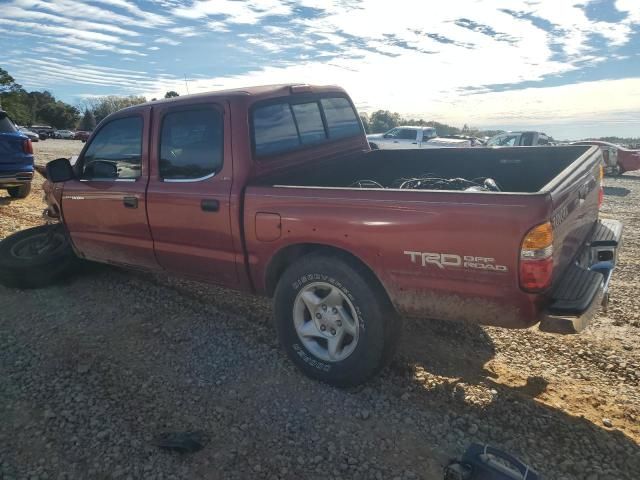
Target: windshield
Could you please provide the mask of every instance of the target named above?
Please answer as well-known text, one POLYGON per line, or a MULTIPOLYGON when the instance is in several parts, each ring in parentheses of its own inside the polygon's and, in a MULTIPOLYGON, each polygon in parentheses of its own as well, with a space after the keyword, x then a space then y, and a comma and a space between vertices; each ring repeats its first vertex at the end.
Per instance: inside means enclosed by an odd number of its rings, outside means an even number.
POLYGON ((519 141, 521 134, 502 134, 504 135, 499 135, 491 139, 487 142, 487 146, 514 146, 519 145, 519 141))

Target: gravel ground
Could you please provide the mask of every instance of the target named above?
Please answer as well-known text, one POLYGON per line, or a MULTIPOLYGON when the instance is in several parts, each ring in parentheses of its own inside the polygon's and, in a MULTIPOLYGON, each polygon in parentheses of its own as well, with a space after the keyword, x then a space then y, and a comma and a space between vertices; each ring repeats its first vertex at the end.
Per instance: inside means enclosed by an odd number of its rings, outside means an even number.
MULTIPOLYGON (((625 221, 625 244, 612 286, 612 304, 583 335, 565 337, 549 335, 534 330, 512 331, 439 322, 408 322, 397 360, 377 378, 356 390, 337 390, 306 379, 291 365, 277 346, 268 301, 205 285, 102 267, 93 268, 63 285, 35 291, 0 290, 0 479, 117 478, 304 479, 440 479, 445 461, 461 454, 471 441, 486 442, 512 452, 550 479, 636 479, 640 470, 640 300, 636 291, 640 277, 640 176, 629 175, 609 181, 603 214, 625 221), (167 453, 152 445, 154 436, 163 431, 201 431, 206 441, 204 449, 194 454, 167 453)), ((30 199, 13 202, 0 195, 0 237, 38 223, 42 207, 38 183, 30 199)), ((39 162, 80 151, 80 142, 48 140, 35 145, 39 162)))

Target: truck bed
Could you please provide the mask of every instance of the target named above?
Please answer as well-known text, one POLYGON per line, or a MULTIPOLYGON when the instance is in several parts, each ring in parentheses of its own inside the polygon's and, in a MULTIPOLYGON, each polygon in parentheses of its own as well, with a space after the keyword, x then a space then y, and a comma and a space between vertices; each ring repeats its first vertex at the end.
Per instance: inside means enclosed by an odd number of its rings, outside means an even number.
POLYGON ((245 189, 244 230, 250 275, 257 291, 269 291, 267 265, 274 252, 288 254, 290 247, 303 248, 308 245, 325 245, 354 256, 368 267, 382 283, 395 307, 402 315, 457 320, 472 319, 481 324, 520 328, 535 324, 548 297, 523 291, 519 284, 520 249, 523 238, 530 229, 546 222, 553 223, 553 283, 557 283, 566 269, 575 259, 598 219, 599 166, 602 160, 598 148, 573 147, 529 147, 488 149, 398 150, 365 152, 345 158, 331 159, 266 178, 256 179, 245 189), (359 188, 352 186, 359 180, 372 180, 386 186, 401 178, 420 176, 425 174, 442 177, 491 177, 499 184, 501 192, 444 191, 385 188, 359 188), (461 261, 470 268, 449 268, 447 264, 461 261), (419 257, 438 260, 420 264, 419 257))
POLYGON ((392 189, 399 179, 429 176, 433 177, 474 179, 481 178, 493 178, 502 192, 513 193, 533 193, 541 191, 573 163, 588 151, 590 147, 580 146, 564 147, 475 148, 455 149, 399 150, 375 150, 358 154, 348 158, 337 158, 314 166, 307 165, 303 168, 290 171, 286 173, 258 180, 256 184, 267 185, 314 187, 357 188, 358 181, 369 180, 392 189))

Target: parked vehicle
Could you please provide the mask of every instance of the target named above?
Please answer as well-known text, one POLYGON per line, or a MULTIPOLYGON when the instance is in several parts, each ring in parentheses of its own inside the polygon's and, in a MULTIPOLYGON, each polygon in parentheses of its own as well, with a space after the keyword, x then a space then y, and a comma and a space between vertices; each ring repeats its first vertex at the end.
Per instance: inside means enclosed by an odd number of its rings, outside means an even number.
POLYGON ((86 142, 91 134, 91 132, 83 131, 76 131, 74 135, 74 139, 77 140, 81 140, 83 143, 86 142))
POLYGON ((0 242, 0 280, 12 286, 33 287, 57 280, 77 258, 179 275, 273 298, 275 322, 281 344, 293 362, 309 376, 339 386, 358 384, 376 373, 391 357, 400 337, 402 317, 436 318, 523 329, 539 323, 542 330, 568 333, 583 330, 601 303, 606 303, 608 286, 622 229, 620 222, 598 219, 601 191, 601 151, 589 146, 499 149, 371 150, 350 97, 340 88, 295 85, 245 88, 161 100, 121 110, 102 121, 73 166, 66 158, 48 163, 46 190, 49 216, 62 222, 48 230, 52 237, 69 243, 19 261, 7 254, 17 242, 42 242, 44 227, 19 233, 0 242))
POLYGON ((23 134, 29 138, 32 142, 37 142, 41 139, 40 138, 39 134, 36 133, 25 127, 18 127, 18 130, 23 134))
POLYGON ((53 137, 55 130, 53 127, 46 125, 33 125, 29 128, 33 131, 39 134, 41 140, 44 140, 48 138, 55 138, 53 137))
POLYGON ((575 145, 594 145, 600 147, 602 151, 607 174, 618 175, 631 171, 640 170, 640 150, 629 149, 609 142, 593 140, 574 142, 575 145))
POLYGON ((532 131, 506 132, 495 136, 488 140, 486 144, 489 147, 504 147, 527 146, 546 146, 550 145, 551 141, 550 137, 544 133, 532 131))
POLYGON ((5 189, 12 198, 23 198, 27 197, 30 191, 34 168, 34 161, 32 143, 28 137, 19 131, 6 112, 0 110, 0 189, 5 189))
POLYGON ((73 131, 67 130, 56 130, 54 134, 54 138, 61 139, 74 139, 75 135, 73 131))
POLYGON ((372 149, 405 149, 428 148, 469 147, 473 143, 469 140, 450 137, 438 137, 436 129, 432 127, 414 126, 403 126, 394 128, 383 134, 373 134, 367 135, 367 139, 372 149))

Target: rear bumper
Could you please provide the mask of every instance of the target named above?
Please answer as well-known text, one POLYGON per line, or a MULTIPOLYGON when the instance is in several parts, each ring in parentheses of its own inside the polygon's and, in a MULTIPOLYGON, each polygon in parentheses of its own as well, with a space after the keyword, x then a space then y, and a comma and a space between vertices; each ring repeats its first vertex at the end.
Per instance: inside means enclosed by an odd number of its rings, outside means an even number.
POLYGON ((33 176, 33 171, 28 172, 19 172, 8 174, 10 173, 0 172, 0 188, 13 187, 31 183, 33 176))
POLYGON ((606 309, 609 299, 609 283, 617 261, 618 252, 622 244, 622 223, 614 220, 603 220, 598 223, 577 262, 569 267, 558 284, 554 286, 550 296, 550 303, 543 315, 539 328, 546 332, 567 334, 580 332, 587 327, 601 307, 606 309))

